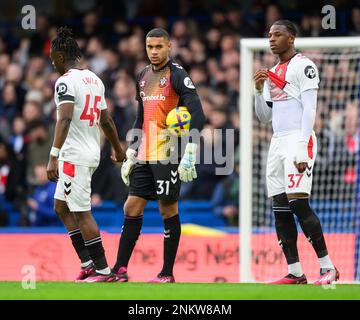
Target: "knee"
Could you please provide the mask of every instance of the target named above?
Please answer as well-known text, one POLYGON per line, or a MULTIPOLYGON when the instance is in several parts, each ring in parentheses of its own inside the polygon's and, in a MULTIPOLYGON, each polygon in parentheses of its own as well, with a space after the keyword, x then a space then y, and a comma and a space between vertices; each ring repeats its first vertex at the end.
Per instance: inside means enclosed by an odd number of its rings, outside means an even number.
POLYGON ((98 232, 98 226, 95 220, 90 211, 85 211, 87 212, 78 212, 74 214, 74 218, 77 224, 81 230, 97 230, 98 232))
POLYGON ((305 222, 311 222, 312 224, 316 223, 316 224, 320 223, 319 219, 311 208, 309 203, 309 199, 293 199, 289 201, 292 212, 297 216, 300 221, 305 222))
POLYGON ((131 201, 127 200, 124 205, 124 214, 127 216, 137 217, 142 215, 143 213, 143 207, 135 201, 131 201))
POLYGON ((63 220, 68 213, 69 215, 69 210, 62 204, 58 202, 55 202, 54 206, 54 210, 60 219, 63 220))
POLYGON ((169 201, 161 200, 159 203, 159 210, 161 215, 163 219, 168 219, 178 215, 178 202, 176 201, 169 201))
POLYGON ((293 214, 289 205, 289 203, 287 197, 285 193, 283 193, 277 195, 273 197, 272 202, 273 210, 276 222, 279 223, 283 220, 284 222, 288 220, 293 219, 293 214))
POLYGON ((289 204, 288 199, 286 195, 286 193, 281 193, 283 194, 280 194, 273 196, 272 200, 273 202, 273 208, 280 207, 289 207, 289 204))

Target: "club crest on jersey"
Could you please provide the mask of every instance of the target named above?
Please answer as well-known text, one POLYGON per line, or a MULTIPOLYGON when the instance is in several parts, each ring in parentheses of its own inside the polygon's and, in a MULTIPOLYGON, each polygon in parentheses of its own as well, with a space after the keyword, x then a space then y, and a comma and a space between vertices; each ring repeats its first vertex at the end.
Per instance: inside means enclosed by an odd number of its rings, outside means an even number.
POLYGON ((310 65, 306 67, 304 71, 304 72, 306 76, 307 77, 311 79, 315 78, 316 74, 316 73, 315 69, 311 66, 310 65))
POLYGON ((166 77, 162 77, 159 81, 159 86, 160 88, 164 88, 167 84, 167 79, 166 77))
POLYGON ((139 82, 139 87, 144 87, 145 85, 145 81, 144 80, 139 82))
POLYGON ((56 91, 59 96, 60 96, 64 95, 67 91, 67 85, 64 83, 59 83, 56 88, 56 91))

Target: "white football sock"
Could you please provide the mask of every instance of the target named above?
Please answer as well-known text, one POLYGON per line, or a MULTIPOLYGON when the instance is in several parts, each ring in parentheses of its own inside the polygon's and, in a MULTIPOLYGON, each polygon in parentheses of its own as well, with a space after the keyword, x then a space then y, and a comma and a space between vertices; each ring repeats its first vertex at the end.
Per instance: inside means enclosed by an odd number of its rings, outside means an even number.
POLYGON ((330 255, 327 255, 321 258, 319 258, 319 260, 320 268, 329 269, 335 269, 335 268, 329 256, 330 255))
POLYGON ((111 271, 109 267, 107 267, 105 268, 100 270, 96 270, 96 272, 101 274, 103 275, 107 275, 111 273, 111 271))
POLYGON ((288 267, 288 273, 289 273, 297 277, 299 277, 303 275, 303 273, 300 262, 295 262, 297 263, 289 264, 288 267))

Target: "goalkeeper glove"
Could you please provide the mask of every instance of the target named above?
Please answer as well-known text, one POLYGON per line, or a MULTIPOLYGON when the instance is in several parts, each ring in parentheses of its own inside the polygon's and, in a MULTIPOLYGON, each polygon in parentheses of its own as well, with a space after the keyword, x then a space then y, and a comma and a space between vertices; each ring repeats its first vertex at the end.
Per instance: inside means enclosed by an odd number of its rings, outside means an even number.
POLYGON ((295 159, 294 159, 297 164, 303 163, 307 163, 309 162, 308 147, 308 143, 306 142, 298 142, 296 151, 295 155, 295 159))
POLYGON ((137 152, 134 150, 130 148, 128 148, 126 152, 126 158, 127 158, 123 163, 121 169, 121 175, 122 179, 126 186, 129 186, 130 182, 129 181, 129 176, 137 160, 136 157, 137 152))
POLYGON ((188 143, 186 146, 184 155, 182 158, 178 167, 179 177, 181 181, 185 182, 189 182, 197 178, 197 175, 195 167, 196 157, 196 153, 197 145, 194 143, 188 143))

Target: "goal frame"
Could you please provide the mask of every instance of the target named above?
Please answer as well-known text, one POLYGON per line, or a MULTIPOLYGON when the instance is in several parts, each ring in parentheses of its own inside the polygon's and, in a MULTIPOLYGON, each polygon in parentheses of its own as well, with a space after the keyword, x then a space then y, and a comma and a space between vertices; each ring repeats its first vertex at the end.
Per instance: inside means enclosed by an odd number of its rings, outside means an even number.
MULTIPOLYGON (((240 125, 240 173, 239 182, 241 186, 239 196, 239 282, 255 282, 254 278, 251 272, 251 256, 252 248, 251 244, 252 228, 252 140, 253 118, 253 94, 254 90, 253 73, 253 63, 254 51, 262 50, 269 51, 269 43, 267 38, 245 38, 240 40, 240 94, 239 103, 240 125)), ((338 49, 345 48, 360 48, 360 37, 314 37, 312 38, 295 38, 295 45, 297 49, 319 49, 334 48, 338 49)))

